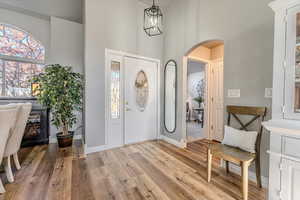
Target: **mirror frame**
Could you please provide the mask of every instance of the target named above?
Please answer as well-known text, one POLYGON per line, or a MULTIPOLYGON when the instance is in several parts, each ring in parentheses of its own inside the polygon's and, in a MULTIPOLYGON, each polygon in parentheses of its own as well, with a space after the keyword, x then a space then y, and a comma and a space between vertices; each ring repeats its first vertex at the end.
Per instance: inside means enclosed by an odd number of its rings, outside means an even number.
POLYGON ((169 59, 165 65, 164 70, 164 126, 165 130, 169 133, 174 133, 176 131, 177 127, 177 90, 178 86, 177 73, 177 62, 175 60, 171 59, 170 60, 169 59), (168 130, 166 126, 166 118, 165 109, 166 93, 166 70, 169 63, 171 63, 172 61, 175 65, 175 125, 173 130, 168 130))

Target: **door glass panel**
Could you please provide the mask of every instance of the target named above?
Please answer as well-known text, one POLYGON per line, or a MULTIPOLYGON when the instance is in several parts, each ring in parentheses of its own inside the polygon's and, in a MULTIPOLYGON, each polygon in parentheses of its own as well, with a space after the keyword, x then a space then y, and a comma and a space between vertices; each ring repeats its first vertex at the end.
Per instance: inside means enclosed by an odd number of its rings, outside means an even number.
POLYGON ((120 117, 120 62, 112 61, 111 64, 111 118, 114 119, 119 119, 120 117))
POLYGON ((296 60, 295 67, 295 102, 294 104, 295 112, 300 112, 300 13, 297 13, 296 28, 296 48, 296 57, 295 62, 296 60))
POLYGON ((145 110, 148 99, 149 93, 149 85, 147 77, 144 71, 140 70, 142 71, 138 72, 135 82, 136 98, 136 103, 140 111, 144 111, 145 110))

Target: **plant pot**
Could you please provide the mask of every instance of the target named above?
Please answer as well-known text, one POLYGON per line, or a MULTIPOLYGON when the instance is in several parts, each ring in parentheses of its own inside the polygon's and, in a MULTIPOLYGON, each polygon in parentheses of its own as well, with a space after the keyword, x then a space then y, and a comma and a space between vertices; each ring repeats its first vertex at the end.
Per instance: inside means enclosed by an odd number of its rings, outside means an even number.
POLYGON ((73 131, 69 131, 69 134, 67 135, 63 135, 63 133, 61 133, 63 132, 57 133, 56 137, 57 135, 58 146, 61 148, 69 147, 72 146, 73 141, 73 137, 74 133, 73 131))

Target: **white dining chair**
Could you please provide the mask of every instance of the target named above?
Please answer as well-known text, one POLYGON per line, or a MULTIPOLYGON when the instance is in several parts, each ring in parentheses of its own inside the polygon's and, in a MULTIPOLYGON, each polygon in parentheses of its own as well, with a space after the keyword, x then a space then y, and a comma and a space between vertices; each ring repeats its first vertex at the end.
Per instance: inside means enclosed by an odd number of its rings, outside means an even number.
POLYGON ((10 183, 14 182, 14 178, 11 166, 11 158, 13 155, 14 162, 17 169, 18 170, 22 169, 21 168, 18 158, 18 151, 20 150, 22 138, 23 138, 28 118, 31 111, 32 105, 31 103, 22 103, 18 104, 8 104, 10 105, 14 105, 18 107, 19 108, 18 110, 15 127, 13 129, 11 134, 8 139, 4 153, 4 165, 7 178, 10 183))
MULTIPOLYGON (((9 107, 3 108, 3 106, 0 106, 0 165, 1 163, 3 158, 4 152, 8 138, 16 120, 17 111, 17 107, 9 107)), ((4 193, 5 191, 5 189, 2 183, 2 181, 0 178, 0 194, 4 193)))

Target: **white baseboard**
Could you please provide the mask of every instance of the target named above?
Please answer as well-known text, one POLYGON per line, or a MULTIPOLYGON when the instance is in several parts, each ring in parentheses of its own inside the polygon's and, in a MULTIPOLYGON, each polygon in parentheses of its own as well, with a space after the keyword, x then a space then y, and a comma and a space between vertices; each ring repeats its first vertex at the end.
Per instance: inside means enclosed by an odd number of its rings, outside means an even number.
MULTIPOLYGON (((57 138, 55 137, 50 137, 49 140, 50 145, 52 143, 57 143, 57 138)), ((82 135, 74 135, 73 139, 78 140, 82 139, 82 135)))
POLYGON ((178 141, 168 137, 164 135, 160 135, 159 139, 160 137, 160 139, 165 141, 176 146, 180 148, 186 148, 186 142, 184 140, 178 141))
MULTIPOLYGON (((241 175, 241 168, 238 166, 230 163, 229 166, 229 168, 230 172, 234 173, 238 175, 241 175)), ((268 178, 263 176, 261 176, 262 186, 262 187, 267 189, 268 187, 268 178)), ((256 183, 257 182, 256 180, 256 176, 255 172, 253 172, 249 170, 248 175, 249 173, 249 180, 250 180, 256 183)), ((222 167, 226 168, 225 167, 225 163, 222 163, 222 167)))
POLYGON ((85 144, 84 153, 85 154, 87 154, 85 155, 89 154, 102 151, 110 149, 108 146, 104 145, 92 147, 87 147, 85 144))
MULTIPOLYGON (((84 147, 84 153, 85 155, 97 152, 99 152, 115 148, 122 147, 120 146, 112 146, 104 145, 89 147, 86 144, 84 147)), ((163 140, 180 148, 184 148, 186 147, 186 143, 183 140, 180 142, 160 134, 159 139, 163 140)), ((144 140, 143 142, 145 142, 144 140)))
POLYGON ((104 145, 89 147, 85 144, 84 147, 84 153, 85 155, 89 154, 103 151, 116 148, 122 147, 124 145, 120 146, 112 146, 104 145))

